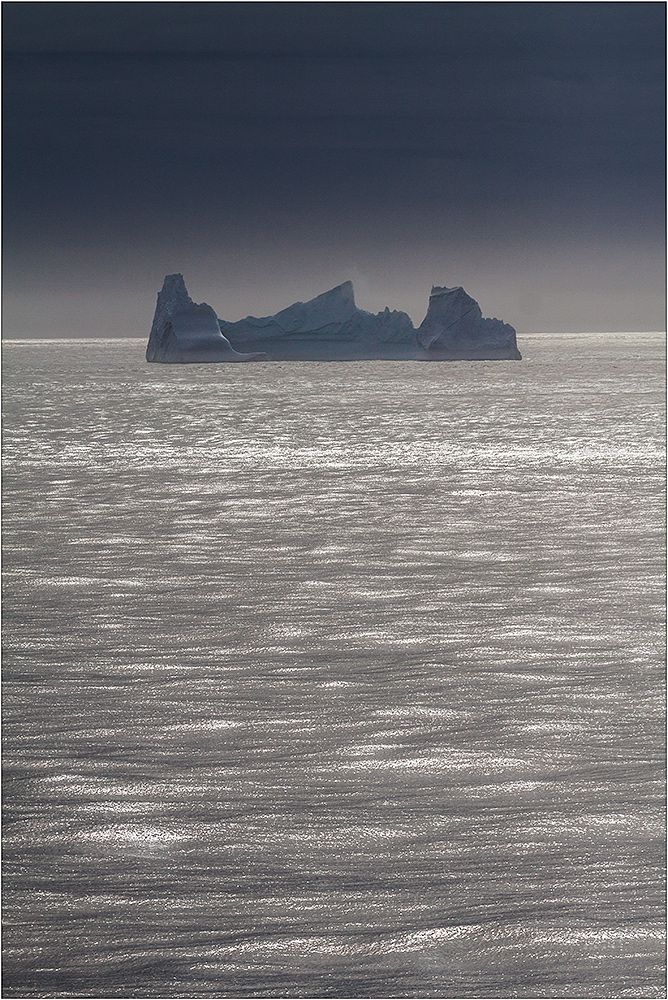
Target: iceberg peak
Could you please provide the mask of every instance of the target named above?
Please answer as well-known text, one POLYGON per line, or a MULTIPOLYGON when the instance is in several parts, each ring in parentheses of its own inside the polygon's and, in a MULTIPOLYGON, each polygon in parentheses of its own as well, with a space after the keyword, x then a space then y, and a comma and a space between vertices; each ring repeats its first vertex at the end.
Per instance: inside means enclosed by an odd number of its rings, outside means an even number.
POLYGON ((146 353, 146 360, 150 362, 181 363, 221 361, 245 361, 266 359, 262 353, 244 354, 235 351, 221 332, 215 311, 207 303, 195 304, 188 294, 182 274, 172 274, 165 277, 162 288, 158 295, 155 313, 146 353))
POLYGON ((179 272, 165 277, 161 291, 159 294, 158 301, 162 298, 167 303, 171 304, 181 301, 189 303, 193 301, 188 294, 183 276, 179 272))
POLYGON ((323 299, 326 297, 339 299, 343 303, 355 307, 355 300, 353 283, 350 279, 318 296, 317 299, 323 299))

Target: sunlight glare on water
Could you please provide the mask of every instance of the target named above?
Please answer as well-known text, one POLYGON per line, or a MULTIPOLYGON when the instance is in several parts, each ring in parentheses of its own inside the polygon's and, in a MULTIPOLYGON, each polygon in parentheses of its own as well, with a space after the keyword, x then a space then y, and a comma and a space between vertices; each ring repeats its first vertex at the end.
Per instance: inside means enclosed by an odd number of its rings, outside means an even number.
POLYGON ((664 989, 664 342, 657 334, 523 337, 523 362, 386 362, 147 366, 139 340, 7 342, 4 349, 4 480, 5 996, 10 997, 662 997, 664 989))

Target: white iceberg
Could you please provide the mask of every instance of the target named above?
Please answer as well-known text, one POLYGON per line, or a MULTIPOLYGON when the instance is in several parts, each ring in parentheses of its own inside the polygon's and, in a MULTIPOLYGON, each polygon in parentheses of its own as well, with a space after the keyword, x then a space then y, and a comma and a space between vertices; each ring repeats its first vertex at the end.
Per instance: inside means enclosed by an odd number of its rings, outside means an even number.
POLYGON ((276 360, 331 360, 416 359, 419 353, 413 325, 407 313, 385 311, 374 315, 356 307, 352 282, 348 281, 304 303, 298 302, 270 317, 258 318, 250 316, 237 322, 229 323, 220 321, 221 330, 236 350, 261 350, 276 360))
POLYGON ((513 327, 497 319, 485 319, 477 302, 459 286, 449 288, 445 286, 434 286, 431 291, 427 315, 416 332, 418 344, 432 360, 478 359, 483 360, 507 359, 522 360, 516 342, 516 332, 513 327))
POLYGON ((272 316, 260 318, 250 316, 235 322, 220 321, 211 305, 194 303, 188 294, 181 274, 166 276, 159 296, 146 353, 146 361, 170 363, 213 362, 240 362, 262 360, 397 360, 522 359, 516 344, 516 331, 498 319, 483 319, 479 305, 460 287, 433 287, 426 318, 416 332, 409 316, 404 312, 385 310, 376 315, 356 307, 352 283, 348 281, 304 303, 298 302, 272 316))
POLYGON ((159 293, 152 327, 146 353, 146 360, 150 362, 175 363, 216 362, 240 362, 267 359, 260 353, 241 354, 235 350, 221 332, 215 311, 207 304, 197 304, 189 297, 182 274, 173 274, 165 277, 162 289, 159 293))

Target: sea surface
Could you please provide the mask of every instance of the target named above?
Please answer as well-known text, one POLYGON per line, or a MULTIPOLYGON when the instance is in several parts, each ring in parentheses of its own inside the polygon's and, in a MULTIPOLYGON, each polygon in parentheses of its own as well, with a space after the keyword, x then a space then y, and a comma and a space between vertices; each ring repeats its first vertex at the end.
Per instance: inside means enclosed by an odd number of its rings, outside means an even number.
POLYGON ((399 362, 148 366, 140 339, 7 342, 4 349, 4 997, 460 997, 664 997, 665 507, 664 337, 645 334, 520 337, 524 362, 399 362))

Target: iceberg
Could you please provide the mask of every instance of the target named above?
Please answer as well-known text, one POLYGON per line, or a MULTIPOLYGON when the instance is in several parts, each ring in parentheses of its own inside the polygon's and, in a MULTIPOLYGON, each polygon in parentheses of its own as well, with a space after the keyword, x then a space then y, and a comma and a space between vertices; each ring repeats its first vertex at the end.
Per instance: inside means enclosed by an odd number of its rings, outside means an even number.
POLYGON ((221 330, 236 350, 261 350, 275 360, 344 360, 417 359, 418 347, 412 322, 408 314, 387 309, 375 315, 356 307, 352 282, 347 281, 305 303, 298 302, 270 317, 257 318, 250 316, 237 322, 228 323, 220 321, 221 330))
POLYGON ((522 360, 516 342, 516 332, 513 327, 497 319, 485 319, 477 302, 459 286, 449 288, 445 286, 432 286, 427 315, 416 332, 418 343, 428 357, 435 360, 448 360, 471 359, 488 360, 505 359, 522 360))
POLYGON ((173 274, 165 277, 162 289, 158 295, 157 304, 146 352, 146 361, 151 362, 175 363, 218 362, 241 362, 259 360, 266 360, 266 356, 258 352, 246 354, 237 352, 221 332, 216 314, 212 307, 206 304, 195 304, 188 294, 182 274, 173 274))
POLYGON ((220 320, 210 305, 194 303, 188 294, 181 273, 166 277, 159 295, 146 353, 146 361, 170 363, 215 362, 239 362, 263 360, 403 360, 522 359, 516 344, 516 331, 498 319, 484 319, 478 303, 461 288, 432 287, 426 318, 416 331, 407 313, 388 309, 374 314, 356 307, 352 282, 347 281, 305 302, 298 302, 272 316, 259 318, 251 316, 233 323, 220 320))

